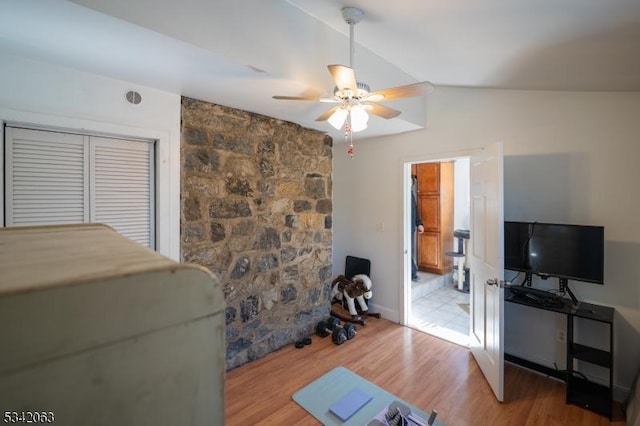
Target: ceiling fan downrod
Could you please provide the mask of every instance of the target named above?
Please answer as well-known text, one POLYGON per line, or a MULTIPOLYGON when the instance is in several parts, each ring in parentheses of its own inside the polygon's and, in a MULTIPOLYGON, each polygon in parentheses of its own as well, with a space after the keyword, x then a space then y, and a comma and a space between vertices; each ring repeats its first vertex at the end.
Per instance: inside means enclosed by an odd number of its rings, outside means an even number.
POLYGON ((342 15, 344 20, 349 26, 350 33, 349 37, 350 41, 349 62, 349 67, 353 69, 354 67, 354 26, 363 19, 364 13, 361 9, 354 7, 344 7, 342 10, 342 15))

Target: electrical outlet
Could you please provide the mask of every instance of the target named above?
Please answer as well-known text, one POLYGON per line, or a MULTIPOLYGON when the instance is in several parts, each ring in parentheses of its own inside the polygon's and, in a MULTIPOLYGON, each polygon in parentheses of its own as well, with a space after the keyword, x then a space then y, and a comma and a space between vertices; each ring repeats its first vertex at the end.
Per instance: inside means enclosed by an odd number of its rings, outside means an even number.
POLYGON ((557 341, 562 342, 566 342, 566 334, 565 330, 561 329, 557 329, 556 331, 556 335, 557 341))

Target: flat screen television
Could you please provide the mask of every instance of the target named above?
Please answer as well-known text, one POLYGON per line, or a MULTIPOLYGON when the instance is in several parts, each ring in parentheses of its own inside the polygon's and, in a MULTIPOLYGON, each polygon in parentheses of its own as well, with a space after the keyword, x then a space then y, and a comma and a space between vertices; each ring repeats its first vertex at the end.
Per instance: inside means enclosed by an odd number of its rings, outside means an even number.
POLYGON ((604 284, 604 227, 577 225, 504 221, 504 243, 505 269, 524 272, 538 275, 544 278, 553 277, 600 284, 604 284))

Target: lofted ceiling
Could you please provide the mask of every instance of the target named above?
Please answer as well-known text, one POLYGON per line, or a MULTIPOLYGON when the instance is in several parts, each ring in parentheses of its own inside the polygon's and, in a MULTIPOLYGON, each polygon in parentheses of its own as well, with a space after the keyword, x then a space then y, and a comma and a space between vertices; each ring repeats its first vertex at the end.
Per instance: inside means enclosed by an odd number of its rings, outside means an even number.
MULTIPOLYGON (((349 29, 340 12, 344 6, 360 7, 366 15, 355 27, 355 49, 354 66, 358 80, 368 83, 373 90, 427 80, 436 86, 451 86, 538 90, 599 91, 640 91, 640 0, 404 0, 396 3, 383 0, 76 0, 0 0, 0 52, 18 55, 274 117, 324 131, 339 140, 343 134, 314 119, 328 108, 327 104, 274 100, 271 95, 330 96, 334 85, 326 68, 327 64, 349 64, 349 29)), ((366 137, 404 132, 425 127, 426 105, 424 97, 384 103, 404 113, 391 121, 372 116, 368 129, 355 136, 366 137)))

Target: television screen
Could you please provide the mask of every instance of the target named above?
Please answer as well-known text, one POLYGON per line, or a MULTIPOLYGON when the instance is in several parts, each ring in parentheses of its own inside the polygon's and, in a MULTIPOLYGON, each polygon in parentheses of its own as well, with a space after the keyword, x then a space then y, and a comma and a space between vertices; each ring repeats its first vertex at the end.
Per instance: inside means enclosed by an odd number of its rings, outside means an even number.
POLYGON ((590 226, 529 222, 512 222, 506 221, 504 230, 505 238, 505 269, 527 272, 543 276, 548 276, 602 284, 604 272, 604 228, 599 226, 590 226))
POLYGON ((512 222, 504 221, 504 247, 505 269, 526 272, 531 272, 528 259, 528 248, 530 229, 530 223, 520 222, 512 222))

